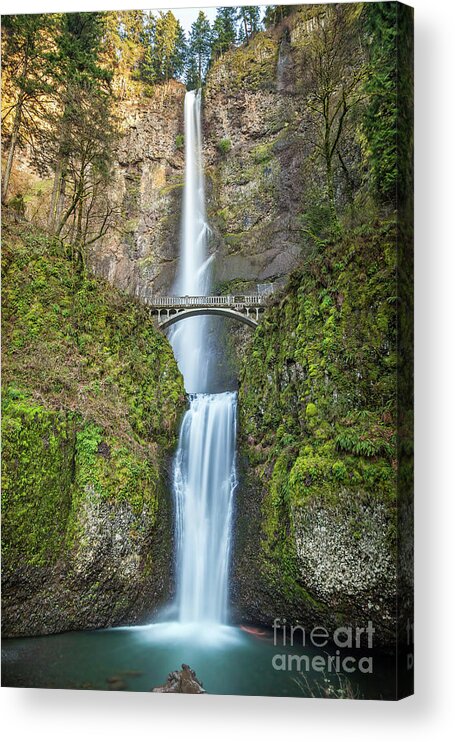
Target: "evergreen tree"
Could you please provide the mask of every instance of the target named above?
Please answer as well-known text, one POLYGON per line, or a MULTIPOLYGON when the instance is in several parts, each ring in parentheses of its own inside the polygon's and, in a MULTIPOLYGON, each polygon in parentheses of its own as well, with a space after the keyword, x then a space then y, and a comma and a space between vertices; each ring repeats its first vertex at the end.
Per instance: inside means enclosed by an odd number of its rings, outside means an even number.
POLYGON ((137 79, 140 77, 141 65, 145 54, 144 23, 145 19, 143 10, 119 11, 119 36, 121 40, 121 47, 122 63, 133 79, 137 79))
POLYGON ((211 31, 210 24, 204 12, 200 11, 196 21, 192 24, 189 43, 189 60, 186 79, 188 87, 199 87, 202 85, 209 63, 211 52, 211 31))
POLYGON ((181 77, 185 70, 187 59, 187 44, 184 30, 179 21, 177 21, 177 30, 175 42, 174 52, 172 56, 172 77, 181 77))
POLYGON ((130 10, 128 11, 112 11, 103 13, 103 20, 105 31, 104 55, 106 59, 106 66, 113 71, 113 86, 117 95, 123 96, 127 94, 130 80, 140 80, 147 83, 153 83, 155 78, 155 72, 152 55, 152 49, 154 29, 154 15, 141 10, 137 11, 130 10))
POLYGON ((216 59, 222 54, 234 45, 237 39, 236 25, 237 15, 237 9, 233 7, 222 7, 217 9, 217 13, 212 30, 212 59, 216 59))
POLYGON ((266 7, 264 18, 264 24, 266 29, 269 29, 283 21, 285 17, 289 16, 294 10, 294 6, 290 5, 271 5, 266 7))
POLYGON ((140 63, 140 77, 141 81, 147 84, 153 84, 156 80, 156 69, 153 46, 155 33, 155 18, 151 12, 149 12, 144 16, 141 34, 141 46, 143 51, 140 63))
POLYGON ((261 25, 260 16, 261 15, 259 6, 239 6, 237 14, 237 18, 240 22, 239 39, 248 43, 252 35, 258 31, 259 31, 261 25))
POLYGON ((188 90, 194 90, 201 86, 200 80, 197 61, 195 57, 194 57, 189 54, 187 60, 186 68, 185 73, 185 80, 186 86, 188 90))
POLYGON ((164 12, 160 11, 155 23, 153 55, 155 61, 156 79, 166 81, 175 76, 181 75, 184 69, 186 60, 186 44, 184 32, 179 22, 171 11, 164 12))
POLYGON ((34 15, 19 15, 3 16, 2 21, 2 118, 3 135, 8 144, 8 151, 3 175, 2 192, 2 202, 6 202, 12 168, 17 149, 27 144, 34 148, 47 101, 53 92, 49 82, 50 71, 48 53, 54 43, 55 31, 59 16, 38 14, 34 15))

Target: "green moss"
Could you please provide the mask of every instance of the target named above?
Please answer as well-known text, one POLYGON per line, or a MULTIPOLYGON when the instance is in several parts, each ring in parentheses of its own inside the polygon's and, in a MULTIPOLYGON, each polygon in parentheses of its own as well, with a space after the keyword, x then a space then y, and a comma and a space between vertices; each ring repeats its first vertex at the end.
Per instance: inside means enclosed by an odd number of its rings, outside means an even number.
POLYGON ((4 230, 3 354, 3 382, 31 391, 45 401, 49 407, 75 409, 121 439, 158 443, 168 446, 174 445, 178 420, 185 403, 183 382, 168 342, 155 328, 145 307, 117 291, 101 280, 76 274, 67 255, 67 248, 58 241, 28 227, 13 230, 6 223, 4 230))
POLYGON ((340 498, 346 495, 359 504, 373 501, 382 503, 390 514, 390 543, 395 540, 396 476, 395 409, 396 401, 396 285, 395 224, 393 220, 348 233, 307 260, 304 269, 293 274, 285 291, 276 295, 254 335, 240 375, 239 405, 241 446, 262 485, 265 495, 262 518, 264 536, 258 557, 264 580, 288 599, 299 594, 301 587, 293 546, 293 512, 314 502, 328 508, 336 508, 340 498), (279 574, 283 574, 283 587, 279 582, 279 574))
POLYGON ((294 528, 289 505, 292 496, 289 478, 289 471, 292 465, 292 451, 284 450, 276 459, 267 494, 262 506, 262 523, 263 537, 261 543, 261 573, 262 577, 274 592, 277 600, 279 595, 284 595, 287 604, 306 604, 317 610, 322 611, 324 607, 302 586, 299 571, 295 539, 293 533, 294 528))
POLYGON ((151 528, 155 522, 163 472, 163 458, 175 444, 180 415, 186 405, 183 383, 167 339, 157 331, 145 309, 104 282, 75 273, 65 245, 38 230, 5 224, 3 232, 3 383, 3 540, 4 558, 37 565, 56 560, 61 553, 76 544, 80 509, 86 498, 128 503, 135 514, 146 514, 151 528))
POLYGON ((231 93, 241 89, 256 90, 274 86, 276 64, 279 50, 277 41, 268 34, 262 32, 256 34, 249 43, 223 54, 213 65, 207 76, 205 95, 210 95, 211 90, 219 85, 219 76, 229 81, 229 88, 231 93))
POLYGON ((317 408, 315 404, 313 403, 308 403, 306 407, 306 416, 309 418, 314 417, 317 413, 317 408))
POLYGON ((146 507, 153 526, 159 472, 155 462, 139 451, 132 452, 115 438, 106 439, 101 428, 92 424, 87 424, 76 435, 75 481, 77 488, 84 492, 90 491, 102 498, 128 501, 136 512, 140 512, 146 507))
POLYGON ((217 144, 217 147, 219 151, 222 155, 226 155, 231 149, 232 148, 232 144, 230 140, 226 138, 222 138, 224 139, 219 140, 217 144))
POLYGON ((181 189, 183 189, 184 183, 185 182, 182 181, 178 182, 172 183, 160 189, 160 196, 166 196, 181 189))
POLYGON ((252 151, 252 155, 253 159, 256 164, 264 164, 268 162, 272 159, 273 155, 273 150, 275 142, 273 140, 272 142, 264 144, 258 146, 252 151))
POLYGON ((75 437, 75 416, 59 411, 50 411, 28 399, 15 399, 15 392, 5 395, 2 413, 2 551, 4 561, 27 562, 33 564, 43 564, 50 560, 54 561, 64 543, 67 519, 70 511, 75 437))

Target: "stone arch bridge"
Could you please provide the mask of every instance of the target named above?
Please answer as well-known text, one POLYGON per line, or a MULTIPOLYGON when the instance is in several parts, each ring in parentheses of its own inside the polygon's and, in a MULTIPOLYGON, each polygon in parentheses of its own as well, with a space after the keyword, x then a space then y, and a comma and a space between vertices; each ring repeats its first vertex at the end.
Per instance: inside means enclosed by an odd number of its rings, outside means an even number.
POLYGON ((201 315, 216 315, 237 320, 252 327, 257 326, 267 301, 267 295, 256 294, 249 296, 153 296, 146 299, 146 303, 161 329, 165 329, 185 318, 201 315))

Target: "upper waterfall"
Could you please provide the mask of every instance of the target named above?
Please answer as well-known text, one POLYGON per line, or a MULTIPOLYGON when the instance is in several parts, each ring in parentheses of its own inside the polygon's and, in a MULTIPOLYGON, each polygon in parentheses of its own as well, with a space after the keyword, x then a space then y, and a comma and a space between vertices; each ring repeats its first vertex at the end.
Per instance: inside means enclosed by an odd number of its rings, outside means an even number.
MULTIPOLYGON (((188 295, 199 296, 208 294, 210 290, 210 266, 211 260, 208 254, 207 238, 209 233, 205 207, 205 188, 202 158, 201 109, 201 91, 191 91, 186 94, 184 106, 185 140, 185 172, 179 268, 174 288, 176 294, 183 296, 188 295)), ((176 328, 171 331, 170 338, 178 364, 183 376, 187 392, 192 393, 207 391, 208 363, 208 355, 206 338, 207 318, 195 318, 182 321, 176 328)))

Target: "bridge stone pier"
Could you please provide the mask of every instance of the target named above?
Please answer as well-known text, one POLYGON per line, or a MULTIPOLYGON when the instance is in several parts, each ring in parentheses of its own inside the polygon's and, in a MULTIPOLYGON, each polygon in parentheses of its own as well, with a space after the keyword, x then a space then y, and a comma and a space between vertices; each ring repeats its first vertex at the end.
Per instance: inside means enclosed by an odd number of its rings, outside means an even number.
POLYGON ((237 320, 255 328, 258 325, 267 301, 267 295, 257 295, 246 296, 153 296, 146 300, 151 313, 157 320, 158 325, 161 329, 165 329, 185 318, 201 315, 216 315, 237 320))

